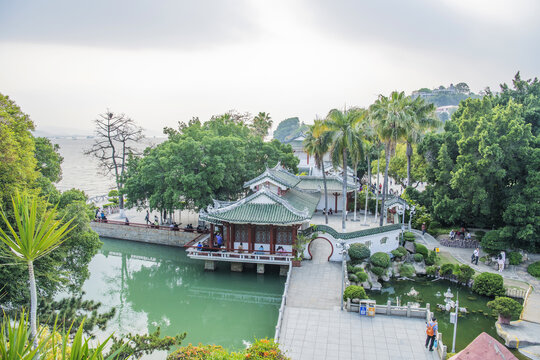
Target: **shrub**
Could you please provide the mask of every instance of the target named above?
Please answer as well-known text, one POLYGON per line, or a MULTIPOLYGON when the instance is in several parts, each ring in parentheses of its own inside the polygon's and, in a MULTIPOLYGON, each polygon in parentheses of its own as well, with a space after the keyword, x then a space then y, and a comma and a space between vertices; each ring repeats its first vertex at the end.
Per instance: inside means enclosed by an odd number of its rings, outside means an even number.
POLYGON ((369 258, 371 253, 369 248, 364 244, 360 243, 355 243, 350 245, 348 252, 349 255, 352 260, 362 260, 368 258, 369 258))
POLYGON ((398 258, 402 257, 401 252, 396 249, 394 250, 392 250, 391 253, 393 256, 398 258))
POLYGON ((406 277, 410 277, 414 275, 415 273, 414 267, 412 265, 408 264, 402 264, 399 269, 400 275, 406 277))
POLYGON ((421 244, 415 243, 415 247, 416 253, 422 254, 421 255, 425 258, 429 257, 428 256, 428 253, 429 251, 426 246, 425 246, 421 244))
POLYGON ((415 253, 413 257, 415 262, 420 262, 424 260, 424 258, 422 254, 418 253, 415 253))
POLYGON ((433 276, 435 275, 438 268, 437 267, 437 266, 432 265, 434 266, 430 266, 426 267, 426 274, 429 275, 433 276))
POLYGON ((505 292, 503 284, 503 279, 502 275, 485 272, 486 273, 482 273, 475 278, 472 290, 477 293, 481 295, 490 296, 502 296, 505 292))
POLYGON ((429 251, 429 255, 425 258, 425 261, 426 265, 433 265, 436 263, 437 257, 437 253, 434 251, 429 251))
POLYGON ((360 273, 357 273, 355 274, 357 278, 357 282, 361 282, 360 283, 367 281, 368 277, 368 275, 364 272, 360 273))
POLYGON ((357 298, 360 299, 367 299, 367 296, 365 291, 363 287, 354 285, 350 285, 345 289, 344 294, 343 296, 344 300, 357 298))
MULTIPOLYGON (((245 350, 245 359, 263 359, 284 360, 288 359, 280 350, 277 343, 272 339, 261 339, 255 341, 249 348, 245 350)), ((365 289, 359 288, 363 291, 365 289)), ((365 296, 365 290, 364 293, 365 296)))
POLYGON ((485 251, 490 254, 495 254, 506 249, 507 245, 505 241, 501 239, 499 230, 491 230, 485 234, 481 241, 481 245, 484 250, 485 251))
POLYGON ((440 271, 441 275, 446 276, 453 274, 454 270, 454 264, 446 263, 441 266, 440 271))
POLYGON ((385 274, 386 269, 378 266, 375 266, 371 267, 370 271, 374 274, 378 276, 382 276, 384 272, 385 274))
POLYGON ((373 265, 383 268, 387 268, 390 264, 390 259, 389 255, 383 252, 377 252, 371 256, 370 261, 373 265))
POLYGON ((533 263, 528 266, 527 270, 529 274, 535 277, 540 278, 540 261, 536 261, 538 262, 533 263))
POLYGON ((496 311, 499 315, 506 318, 515 317, 519 316, 523 308, 521 304, 515 300, 508 297, 497 297, 496 299, 488 302, 486 305, 496 311))
POLYGON ((457 273, 457 277, 458 281, 465 284, 471 279, 474 274, 474 269, 473 269, 468 265, 463 264, 459 267, 459 271, 457 273))
POLYGON ((400 252, 401 254, 401 256, 405 256, 409 253, 408 252, 403 246, 401 246, 396 249, 396 250, 400 252))
POLYGON ((255 359, 282 360, 286 360, 288 359, 281 351, 273 339, 261 339, 255 341, 250 347, 237 353, 233 352, 230 353, 221 346, 211 345, 204 345, 200 344, 197 346, 190 344, 179 349, 168 355, 167 360, 232 360, 255 359))
POLYGON ((355 267, 353 265, 349 264, 347 264, 347 272, 350 273, 354 273, 355 271, 355 267))
POLYGON ((480 242, 482 240, 486 233, 485 231, 479 230, 474 232, 474 237, 475 235, 476 240, 480 242))
POLYGON ((348 277, 351 282, 358 282, 358 277, 355 275, 357 274, 351 273, 347 275, 349 276, 348 277))
POLYGON ((404 232, 403 237, 405 241, 409 241, 413 242, 415 241, 415 237, 414 233, 410 232, 404 232))
POLYGON ((179 360, 212 359, 216 358, 217 359, 221 358, 226 359, 228 354, 227 355, 227 351, 220 346, 212 345, 205 345, 199 344, 198 346, 190 344, 187 346, 181 347, 181 348, 168 355, 167 360, 179 360))
POLYGON ((428 229, 428 230, 430 234, 435 233, 437 229, 441 227, 441 225, 438 221, 434 220, 429 224, 428 229))
POLYGON ((522 254, 518 252, 510 252, 508 256, 510 265, 518 265, 522 263, 522 254))

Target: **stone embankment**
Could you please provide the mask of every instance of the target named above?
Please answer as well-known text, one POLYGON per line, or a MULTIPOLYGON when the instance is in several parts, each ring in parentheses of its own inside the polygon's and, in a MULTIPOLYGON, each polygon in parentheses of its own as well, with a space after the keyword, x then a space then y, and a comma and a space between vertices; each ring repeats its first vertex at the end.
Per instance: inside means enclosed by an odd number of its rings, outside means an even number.
POLYGON ((195 232, 173 231, 163 227, 158 229, 146 226, 147 225, 127 225, 115 223, 94 222, 94 220, 91 224, 91 228, 99 234, 99 236, 117 239, 135 241, 148 243, 181 247, 201 236, 205 236, 195 232))

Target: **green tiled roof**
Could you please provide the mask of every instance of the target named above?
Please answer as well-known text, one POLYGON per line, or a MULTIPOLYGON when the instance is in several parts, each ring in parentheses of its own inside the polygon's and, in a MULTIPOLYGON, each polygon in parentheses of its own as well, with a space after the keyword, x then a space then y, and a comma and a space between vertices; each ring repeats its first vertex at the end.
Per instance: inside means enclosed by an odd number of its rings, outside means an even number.
POLYGON ((271 180, 288 188, 292 188, 296 186, 300 182, 299 178, 295 175, 289 172, 282 167, 279 162, 274 168, 267 168, 265 172, 255 178, 244 183, 244 187, 249 187, 249 186, 258 182, 265 178, 271 179, 271 180))
POLYGON ((320 232, 327 233, 336 239, 348 240, 377 234, 401 229, 401 224, 392 224, 394 225, 389 225, 362 230, 354 232, 346 233, 342 233, 338 232, 330 226, 322 225, 318 225, 312 226, 302 231, 302 235, 308 236, 313 233, 320 232))
POLYGON ((257 224, 280 224, 285 225, 302 223, 302 222, 311 218, 320 197, 320 193, 306 192, 294 189, 291 189, 282 197, 272 193, 268 188, 264 187, 262 189, 235 203, 222 207, 216 203, 214 207, 209 207, 206 211, 200 210, 199 219, 215 223, 227 222, 240 224, 244 223, 257 224), (265 196, 270 199, 265 199, 261 202, 256 200, 261 196, 265 196))
MULTIPOLYGON (((308 176, 301 176, 297 188, 304 190, 319 190, 319 186, 322 192, 324 190, 324 183, 322 177, 308 176)), ((342 179, 332 176, 327 176, 326 182, 327 184, 327 192, 334 192, 336 191, 341 192, 343 187, 343 183, 342 179)), ((354 183, 349 183, 348 181, 347 186, 348 191, 354 191, 354 183)))

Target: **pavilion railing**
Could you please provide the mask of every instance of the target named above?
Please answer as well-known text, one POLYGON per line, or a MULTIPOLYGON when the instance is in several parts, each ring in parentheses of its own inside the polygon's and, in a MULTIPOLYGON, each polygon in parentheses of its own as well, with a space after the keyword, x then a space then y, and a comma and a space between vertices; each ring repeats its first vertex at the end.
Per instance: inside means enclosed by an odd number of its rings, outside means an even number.
POLYGON ((290 252, 275 253, 273 254, 268 251, 259 250, 249 253, 244 249, 242 253, 238 252, 232 252, 222 251, 217 248, 203 248, 200 250, 195 246, 190 246, 187 250, 189 254, 208 257, 210 259, 215 259, 219 258, 224 259, 238 260, 240 262, 243 260, 268 261, 283 262, 290 262, 293 258, 293 254, 290 252))
POLYGON ((290 279, 292 271, 292 267, 290 263, 289 264, 289 268, 287 274, 287 278, 285 283, 284 290, 282 297, 280 308, 279 310, 277 323, 275 329, 275 333, 274 338, 275 342, 279 342, 280 333, 286 304, 287 302, 288 290, 290 282, 290 279))

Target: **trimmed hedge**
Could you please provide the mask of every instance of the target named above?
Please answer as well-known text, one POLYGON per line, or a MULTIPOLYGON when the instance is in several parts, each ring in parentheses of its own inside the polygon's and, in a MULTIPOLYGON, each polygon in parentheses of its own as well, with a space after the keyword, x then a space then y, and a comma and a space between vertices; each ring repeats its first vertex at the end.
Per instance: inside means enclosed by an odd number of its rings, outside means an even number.
POLYGON ((502 238, 499 230, 492 230, 488 232, 483 237, 481 241, 481 245, 484 251, 490 254, 495 254, 507 249, 508 244, 502 238))
POLYGON ((400 275, 406 277, 410 277, 414 275, 415 273, 415 271, 413 266, 409 264, 402 264, 399 269, 399 271, 400 275))
POLYGON ((488 302, 486 305, 496 311, 501 316, 506 318, 511 317, 518 318, 523 308, 521 304, 515 300, 508 297, 497 297, 496 299, 488 302))
POLYGON ((426 267, 426 274, 429 275, 433 276, 435 275, 437 270, 438 270, 438 267, 436 266, 430 266, 426 267))
POLYGON ((374 265, 383 268, 388 268, 390 264, 390 258, 388 254, 383 252, 377 252, 370 257, 370 262, 374 265))
POLYGON ((360 243, 355 243, 350 245, 348 252, 349 255, 352 260, 362 260, 370 257, 371 253, 369 248, 364 244, 360 243))
POLYGON ((417 253, 415 254, 414 254, 413 258, 415 262, 420 262, 424 260, 424 258, 422 254, 418 253, 417 253))
POLYGON ((402 246, 399 247, 391 251, 392 255, 396 257, 403 257, 407 255, 408 253, 406 249, 402 246))
POLYGON ((386 269, 378 266, 373 266, 370 270, 372 273, 378 276, 382 276, 386 271, 386 269))
POLYGON ((413 242, 415 241, 415 237, 414 233, 410 232, 404 232, 403 235, 404 240, 407 241, 413 242))
POLYGON ((415 243, 415 247, 416 253, 422 254, 421 255, 425 258, 429 257, 428 256, 429 251, 426 246, 423 245, 418 243, 415 243))
POLYGON ((538 262, 533 263, 528 266, 527 270, 529 274, 538 278, 540 278, 540 261, 536 261, 538 262))
POLYGON ((471 279, 474 274, 474 269, 473 269, 468 265, 464 264, 460 266, 459 267, 459 271, 456 272, 457 277, 458 281, 465 284, 471 279))
POLYGON ((349 285, 345 290, 343 296, 344 300, 357 298, 360 299, 366 299, 368 298, 365 291, 363 287, 354 285, 349 285))
POLYGON ((425 261, 426 265, 430 266, 435 264, 437 259, 437 253, 434 251, 429 251, 429 255, 425 258, 425 261))
POLYGON ((446 263, 442 265, 440 269, 440 274, 444 276, 451 275, 454 273, 454 264, 446 263))
POLYGON ((522 263, 523 259, 522 254, 518 252, 510 252, 508 256, 510 266, 511 265, 518 265, 522 263))
POLYGON ((472 290, 477 293, 481 295, 490 296, 501 296, 505 294, 504 283, 502 275, 485 272, 479 275, 475 278, 472 290))

